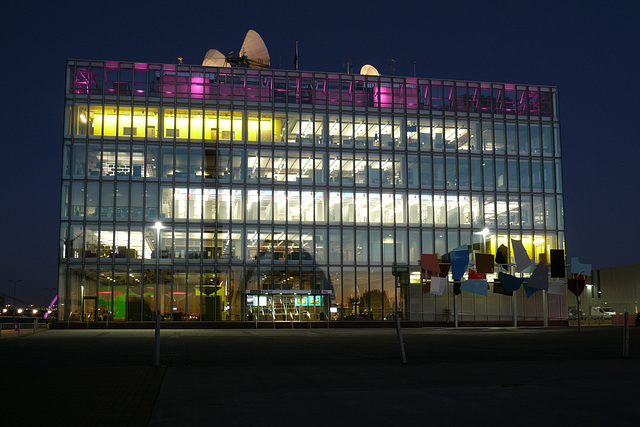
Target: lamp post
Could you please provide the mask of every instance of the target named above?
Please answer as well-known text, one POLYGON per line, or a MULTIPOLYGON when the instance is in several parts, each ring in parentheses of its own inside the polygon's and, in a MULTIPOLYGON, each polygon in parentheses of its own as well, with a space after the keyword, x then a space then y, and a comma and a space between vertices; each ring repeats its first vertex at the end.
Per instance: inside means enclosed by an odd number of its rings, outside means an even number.
POLYGON ((479 235, 480 233, 483 237, 483 253, 486 253, 486 241, 487 237, 490 233, 490 231, 488 228, 484 228, 483 230, 478 233, 479 235))
POLYGON ((21 282, 23 280, 14 280, 8 279, 8 281, 13 283, 13 326, 15 330, 16 328, 16 306, 17 308, 16 301, 16 287, 17 283, 21 282))
POLYGON ((487 236, 490 235, 490 231, 489 229, 485 227, 485 228, 478 232, 474 232, 475 235, 482 235, 483 237, 483 242, 482 253, 486 253, 487 251, 486 243, 487 241, 487 236))
POLYGON ((155 303, 155 366, 160 366, 160 326, 159 283, 159 268, 160 246, 160 231, 163 227, 162 223, 158 221, 154 226, 156 230, 156 267, 155 277, 156 281, 155 288, 155 297, 154 295, 155 303))

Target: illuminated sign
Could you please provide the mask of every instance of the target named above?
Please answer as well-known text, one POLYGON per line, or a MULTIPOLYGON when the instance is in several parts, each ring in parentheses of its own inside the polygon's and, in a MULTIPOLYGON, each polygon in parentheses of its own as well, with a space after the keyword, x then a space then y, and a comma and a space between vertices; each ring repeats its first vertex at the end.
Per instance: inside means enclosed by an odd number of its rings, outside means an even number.
POLYGON ((322 296, 302 296, 300 297, 296 296, 295 299, 295 306, 321 306, 322 304, 322 296))

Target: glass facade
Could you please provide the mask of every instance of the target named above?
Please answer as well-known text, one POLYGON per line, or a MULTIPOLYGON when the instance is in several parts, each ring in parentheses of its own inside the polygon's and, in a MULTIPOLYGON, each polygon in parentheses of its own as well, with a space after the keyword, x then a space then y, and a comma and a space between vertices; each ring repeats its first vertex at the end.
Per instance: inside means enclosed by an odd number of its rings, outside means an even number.
MULTIPOLYGON (((164 321, 275 321, 386 320, 398 309, 403 319, 440 320, 450 307, 452 297, 421 294, 420 254, 445 254, 457 246, 470 245, 474 251, 490 253, 513 238, 520 240, 536 263, 553 249, 564 248, 562 173, 556 88, 488 83, 288 71, 69 60, 67 70, 60 241, 60 320, 152 321, 157 303, 164 321), (159 220, 163 227, 157 234, 154 224, 159 220), (491 231, 486 237, 478 233, 486 227, 491 231)), ((486 297, 462 294, 462 314, 476 321, 509 318, 511 300, 497 294, 486 297)), ((540 318, 539 296, 519 300, 521 317, 540 318)))

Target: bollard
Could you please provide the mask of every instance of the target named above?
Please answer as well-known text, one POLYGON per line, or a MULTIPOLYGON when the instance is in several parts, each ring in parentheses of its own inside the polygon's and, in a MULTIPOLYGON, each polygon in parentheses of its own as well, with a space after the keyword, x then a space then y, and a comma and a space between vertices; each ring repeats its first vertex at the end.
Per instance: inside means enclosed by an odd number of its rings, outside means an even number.
POLYGON ((623 343, 623 356, 624 358, 628 358, 629 354, 629 325, 628 312, 624 312, 624 322, 623 343))
POLYGON ((399 316, 397 312, 396 311, 395 317, 396 325, 396 329, 400 347, 402 359, 402 363, 406 365, 406 356, 402 334, 399 316))

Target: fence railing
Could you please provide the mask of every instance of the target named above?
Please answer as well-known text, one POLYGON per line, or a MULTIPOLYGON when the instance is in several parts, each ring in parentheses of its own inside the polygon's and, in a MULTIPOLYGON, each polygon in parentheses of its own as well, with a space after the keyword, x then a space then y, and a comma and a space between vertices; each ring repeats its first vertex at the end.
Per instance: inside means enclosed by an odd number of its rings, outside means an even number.
POLYGON ((22 321, 14 323, 12 322, 6 322, 0 323, 0 338, 2 338, 3 332, 14 337, 17 332, 17 336, 28 333, 35 333, 42 329, 49 329, 49 323, 42 319, 34 318, 33 322, 26 322, 22 321))

